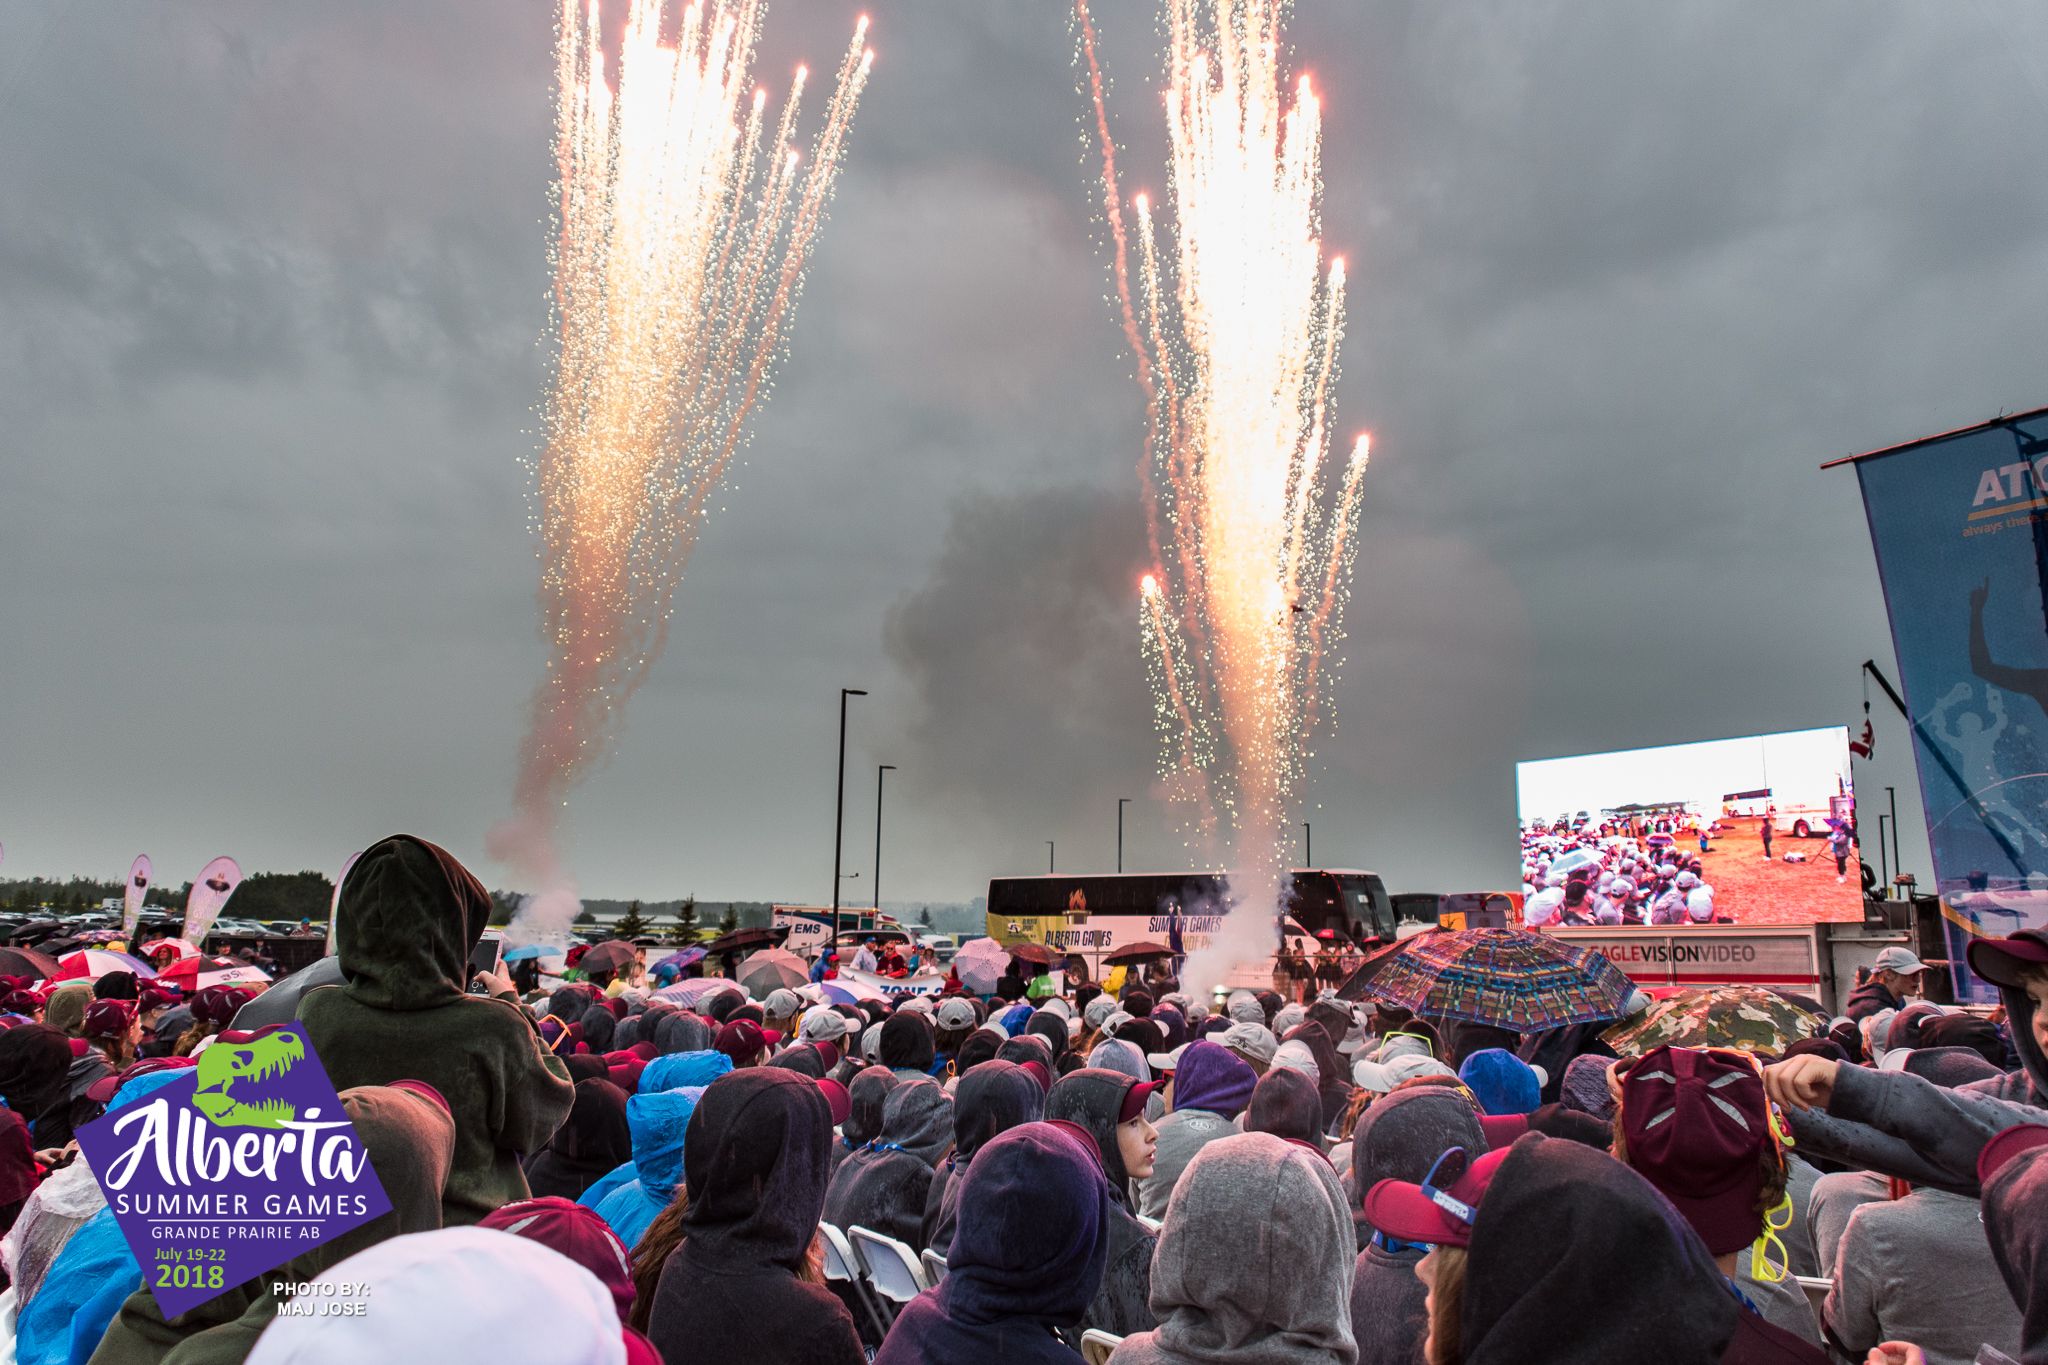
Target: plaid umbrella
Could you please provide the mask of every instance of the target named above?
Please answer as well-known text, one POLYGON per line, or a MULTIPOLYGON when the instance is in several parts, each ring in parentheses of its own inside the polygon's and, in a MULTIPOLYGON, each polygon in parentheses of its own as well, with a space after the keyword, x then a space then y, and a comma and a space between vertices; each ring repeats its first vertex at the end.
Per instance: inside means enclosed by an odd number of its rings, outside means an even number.
POLYGON ((1365 964, 1374 971, 1358 988, 1361 995, 1432 1017, 1459 1019, 1528 1033, 1622 1016, 1635 985, 1599 951, 1515 928, 1421 932, 1365 964))
POLYGON ((1825 1019, 1764 988, 1748 986, 1682 988, 1652 1005, 1649 1010, 1604 1032, 1601 1039, 1623 1057, 1637 1056, 1666 1044, 1682 1047, 1727 1047, 1753 1052, 1779 1054, 1792 1042, 1824 1032, 1825 1019))

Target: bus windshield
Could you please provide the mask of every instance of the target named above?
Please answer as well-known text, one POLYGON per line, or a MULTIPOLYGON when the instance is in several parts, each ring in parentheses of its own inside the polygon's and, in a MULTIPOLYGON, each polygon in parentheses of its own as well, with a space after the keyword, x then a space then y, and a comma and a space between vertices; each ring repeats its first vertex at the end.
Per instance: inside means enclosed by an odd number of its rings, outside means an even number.
POLYGON ((1349 915, 1358 937, 1375 937, 1390 940, 1395 936, 1395 918, 1390 898, 1380 877, 1371 874, 1335 874, 1349 915))

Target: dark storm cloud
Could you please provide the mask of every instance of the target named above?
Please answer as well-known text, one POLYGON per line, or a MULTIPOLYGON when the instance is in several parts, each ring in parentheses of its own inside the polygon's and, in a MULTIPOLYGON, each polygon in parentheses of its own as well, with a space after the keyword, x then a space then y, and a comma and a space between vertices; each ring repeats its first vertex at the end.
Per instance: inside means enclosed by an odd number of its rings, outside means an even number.
MULTIPOLYGON (((2020 1, 1617 6, 1570 0, 1297 0, 1293 47, 1324 95, 1327 240, 1350 260, 1353 294, 1339 424, 1375 432, 1347 656, 1307 797, 1320 860, 1377 865, 1398 888, 1494 882, 1509 872, 1516 758, 1856 719, 1855 663, 1889 644, 1853 481, 1821 460, 2043 402, 2036 316, 2048 263, 2048 204, 2034 166, 2048 125, 2047 18, 2020 1)), ((474 857, 505 802, 526 697, 539 668, 524 470, 542 374, 552 4, 195 0, 178 6, 17 6, 0 13, 0 581, 7 660, 0 737, 0 818, 11 870, 115 872, 145 846, 168 877, 228 850, 252 867, 325 866, 391 828, 414 827, 474 857)), ((1109 864, 1116 796, 1132 796, 1132 861, 1162 866, 1188 857, 1150 791, 1155 752, 1130 595, 1142 558, 1135 461, 1142 412, 1109 305, 1065 7, 1056 0, 877 0, 877 67, 773 399, 678 594, 673 645, 628 714, 622 752, 576 799, 572 860, 594 894, 828 896, 838 687, 868 687, 849 717, 848 850, 864 846, 873 764, 892 761, 888 895, 959 898, 1059 841, 1063 867, 1109 864)), ((1129 185, 1163 190, 1151 7, 1099 5, 1129 185)), ((822 69, 847 38, 854 6, 780 0, 760 70, 777 92, 798 59, 822 69)), ((1911 787, 1899 729, 1861 778, 1911 787)))

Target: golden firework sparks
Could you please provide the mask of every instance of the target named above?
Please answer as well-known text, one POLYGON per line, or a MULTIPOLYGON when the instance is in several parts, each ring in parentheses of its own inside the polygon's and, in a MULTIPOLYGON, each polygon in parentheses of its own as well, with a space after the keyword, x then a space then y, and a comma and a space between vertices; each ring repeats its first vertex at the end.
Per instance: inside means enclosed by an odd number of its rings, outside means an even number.
POLYGON ((609 754, 623 707, 664 647, 673 598, 707 511, 767 389, 873 59, 863 15, 841 60, 820 129, 805 153, 795 143, 807 73, 800 67, 771 130, 767 95, 751 74, 766 7, 763 0, 697 0, 681 9, 664 41, 665 0, 632 0, 615 58, 606 60, 597 1, 563 0, 557 35, 557 231, 552 245, 554 369, 536 466, 543 627, 550 659, 534 698, 515 791, 515 816, 493 833, 493 850, 545 881, 555 881, 554 826, 569 789, 609 754))
POLYGON ((1163 220, 1146 194, 1133 195, 1126 223, 1089 0, 1075 0, 1123 330, 1135 354, 1149 418, 1144 470, 1154 561, 1140 588, 1141 636, 1155 698, 1164 774, 1204 838, 1220 827, 1230 846, 1211 850, 1239 872, 1232 899, 1255 908, 1246 933, 1225 935, 1224 960, 1188 965, 1191 985, 1229 970, 1230 958, 1269 951, 1285 873, 1284 841, 1328 679, 1320 655, 1341 639, 1368 439, 1361 435, 1341 463, 1332 457, 1334 394, 1344 322, 1345 262, 1324 260, 1320 218, 1320 101, 1306 76, 1290 84, 1281 69, 1286 0, 1166 0, 1168 211, 1163 220))

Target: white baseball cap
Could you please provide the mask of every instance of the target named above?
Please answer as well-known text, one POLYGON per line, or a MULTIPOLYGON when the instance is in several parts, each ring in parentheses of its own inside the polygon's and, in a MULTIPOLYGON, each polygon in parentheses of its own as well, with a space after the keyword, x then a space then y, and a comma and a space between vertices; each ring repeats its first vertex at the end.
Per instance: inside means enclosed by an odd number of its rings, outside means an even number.
POLYGON ((1882 950, 1875 959, 1874 970, 1889 971, 1902 975, 1910 975, 1927 970, 1927 966, 1910 949, 1903 946, 1892 946, 1882 950))
POLYGON ((1189 1045, 1185 1043, 1165 1053, 1148 1053, 1145 1059, 1156 1075, 1170 1074, 1177 1070, 1177 1062, 1189 1045))
POLYGON ((936 1020, 938 1027, 950 1029, 972 1028, 977 1024, 973 1006, 966 998, 954 997, 944 1001, 937 1007, 936 1020))
POLYGON ((852 1026, 844 1014, 831 1005, 818 1005, 804 1012, 799 1026, 798 1041, 806 1043, 825 1041, 836 1042, 846 1036, 852 1026))

